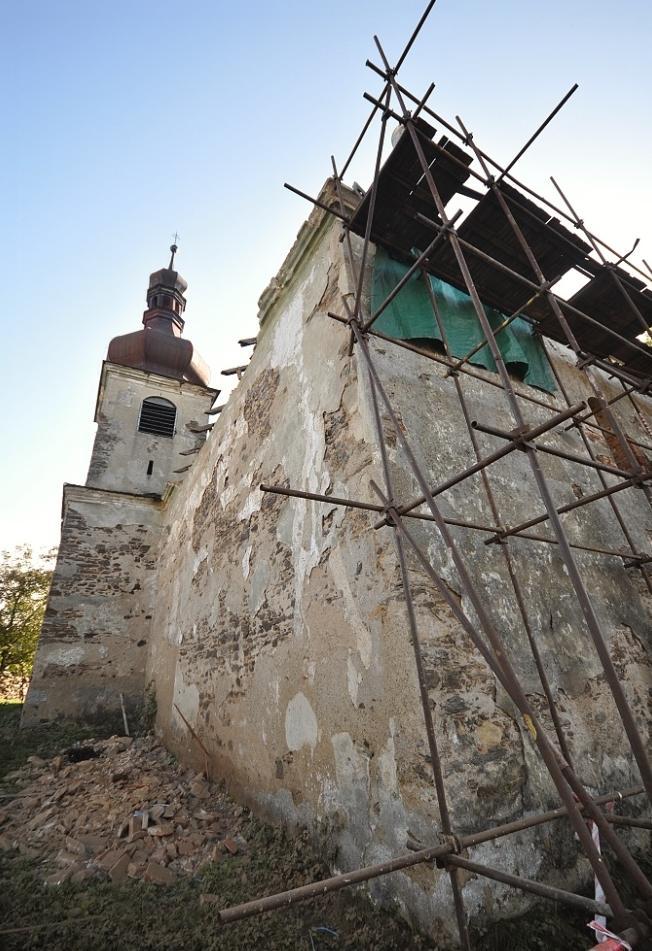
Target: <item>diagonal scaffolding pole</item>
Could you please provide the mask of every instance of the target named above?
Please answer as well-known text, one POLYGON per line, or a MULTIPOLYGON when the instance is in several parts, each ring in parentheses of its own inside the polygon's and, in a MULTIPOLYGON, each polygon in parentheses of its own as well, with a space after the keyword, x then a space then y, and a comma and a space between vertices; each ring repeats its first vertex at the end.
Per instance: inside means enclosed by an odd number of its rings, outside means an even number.
MULTIPOLYGON (((264 492, 312 501, 318 501, 330 505, 376 512, 385 514, 386 510, 383 505, 351 498, 346 498, 303 490, 281 485, 272 485, 261 483, 258 487, 264 492)), ((652 554, 639 553, 634 551, 627 553, 621 550, 605 548, 600 546, 569 542, 572 548, 582 551, 619 558, 630 562, 634 565, 651 560, 652 554)), ((494 535, 502 530, 499 526, 446 516, 443 521, 450 526, 484 532, 494 535)), ((528 532, 518 532, 512 536, 549 545, 557 545, 556 539, 528 532)), ((434 517, 428 512, 412 512, 404 514, 408 518, 432 522, 434 517)), ((385 518, 382 525, 386 524, 385 518)))
MULTIPOLYGON (((434 783, 439 807, 442 831, 448 837, 454 835, 446 795, 444 779, 433 720, 411 587, 407 567, 403 542, 399 533, 395 531, 394 536, 409 627, 410 637, 414 653, 421 704, 423 713, 434 783)), ((379 409, 376 386, 372 374, 368 373, 368 378, 376 437, 381 457, 382 467, 388 497, 392 498, 394 493, 387 452, 387 447, 379 409)), ((459 872, 454 868, 450 868, 449 873, 461 946, 466 951, 470 951, 470 941, 467 926, 459 872)))
MULTIPOLYGON (((482 151, 483 157, 499 175, 511 181, 518 187, 559 216, 570 223, 575 224, 573 217, 566 211, 516 178, 487 153, 482 151)), ((652 269, 649 274, 628 260, 630 252, 623 256, 595 234, 591 234, 592 238, 605 250, 611 254, 619 261, 627 261, 628 266, 648 282, 652 269)), ((430 107, 426 105, 422 111, 458 139, 463 140, 464 136, 458 129, 430 107)), ((419 104, 419 99, 404 86, 395 81, 394 86, 404 98, 415 104, 419 104)), ((390 78, 385 70, 367 59, 366 66, 386 81, 390 78)), ((482 179, 476 172, 474 177, 482 179)), ((473 176, 473 170, 469 170, 473 176)))
MULTIPOLYGON (((462 589, 473 608, 487 639, 486 643, 441 578, 433 568, 429 559, 404 524, 399 514, 382 495, 379 489, 374 489, 388 507, 389 517, 411 548, 438 591, 519 710, 529 734, 538 748, 561 797, 567 807, 575 830, 596 875, 603 887, 610 903, 619 917, 625 914, 624 906, 577 808, 576 797, 581 786, 577 783, 569 765, 560 759, 559 754, 549 741, 525 694, 506 654, 500 637, 489 615, 484 602, 475 589, 465 564, 433 498, 429 492, 426 480, 405 435, 402 430, 370 355, 366 340, 354 320, 351 326, 361 353, 413 473, 426 499, 440 534, 456 568, 462 589)), ((613 846, 632 879, 648 896, 652 898, 652 888, 640 871, 639 867, 616 836, 613 846)), ((610 831, 602 813, 582 788, 582 801, 591 817, 602 830, 610 831)))
MULTIPOLYGON (((538 459, 539 452, 553 454, 595 470, 602 483, 603 492, 594 494, 594 498, 607 498, 614 511, 619 512, 611 495, 630 485, 640 485, 646 492, 647 477, 631 449, 632 445, 642 446, 621 432, 616 422, 604 424, 610 428, 587 422, 580 423, 578 415, 582 408, 573 407, 567 393, 562 390, 566 404, 566 411, 515 388, 501 359, 495 359, 494 352, 498 352, 495 336, 514 318, 507 318, 497 330, 492 330, 464 259, 464 253, 474 254, 486 263, 519 280, 532 291, 528 303, 541 296, 545 296, 562 327, 594 392, 598 389, 588 371, 590 364, 606 370, 625 387, 645 393, 649 384, 637 384, 628 373, 589 354, 582 354, 561 309, 561 303, 570 312, 605 331, 626 344, 632 350, 643 350, 640 346, 630 341, 553 295, 550 289, 554 281, 545 282, 533 254, 528 252, 526 239, 523 249, 534 270, 536 281, 531 281, 458 237, 455 228, 455 219, 446 217, 441 200, 420 144, 423 133, 414 124, 414 116, 408 113, 403 96, 416 104, 417 111, 438 118, 427 104, 433 85, 421 99, 412 96, 397 82, 396 75, 434 3, 430 0, 426 10, 394 68, 390 67, 380 43, 374 38, 384 64, 384 70, 371 66, 383 77, 383 89, 377 101, 371 100, 375 107, 354 147, 353 155, 375 116, 381 112, 381 132, 364 236, 361 267, 355 278, 356 293, 353 312, 345 302, 348 318, 333 317, 348 325, 351 337, 358 343, 357 351, 366 367, 370 382, 371 397, 385 480, 385 492, 372 485, 383 504, 376 505, 287 489, 282 487, 264 486, 265 490, 384 513, 385 518, 375 526, 388 525, 393 529, 408 614, 408 622, 417 665, 417 671, 433 767, 433 780, 438 796, 443 830, 450 829, 449 841, 439 846, 340 876, 220 912, 220 920, 226 922, 280 907, 287 907, 298 901, 319 895, 423 862, 439 860, 451 875, 459 923, 464 914, 459 888, 459 906, 453 873, 462 868, 487 878, 494 878, 518 888, 596 912, 614 915, 623 938, 635 945, 646 935, 645 925, 636 914, 626 909, 592 841, 583 817, 593 819, 639 892, 649 901, 652 896, 652 888, 599 807, 608 797, 592 798, 576 776, 562 742, 563 733, 557 735, 563 757, 547 738, 525 695, 502 645, 501 639, 473 584, 449 530, 448 525, 483 531, 487 530, 486 526, 453 519, 444 519, 434 500, 433 496, 479 472, 486 488, 494 522, 501 528, 498 508, 492 499, 488 468, 493 462, 517 448, 526 454, 546 510, 545 520, 550 520, 555 535, 552 539, 508 529, 505 537, 517 536, 558 545, 569 574, 598 654, 605 667, 601 646, 606 647, 597 617, 588 610, 584 596, 588 597, 576 567, 574 575, 568 567, 568 559, 574 567, 571 548, 576 547, 598 552, 598 548, 571 544, 565 535, 538 459), (524 724, 548 768, 565 808, 528 820, 523 820, 467 837, 457 837, 453 834, 443 781, 443 774, 438 752, 433 756, 432 750, 437 748, 425 681, 420 675, 421 652, 406 557, 407 545, 448 604, 453 614, 481 654, 489 667, 514 701, 522 716, 524 724), (447 352, 446 358, 438 357, 405 341, 395 340, 369 329, 378 312, 364 323, 362 293, 365 277, 365 266, 368 260, 386 123, 390 116, 398 118, 411 137, 424 177, 437 209, 441 224, 416 214, 422 224, 432 225, 434 237, 428 250, 432 252, 440 238, 450 244, 461 271, 485 337, 485 343, 494 357, 500 378, 495 381, 470 369, 467 362, 473 354, 469 353, 455 365, 447 352), (505 432, 486 425, 476 424, 471 420, 462 394, 460 398, 469 435, 476 455, 476 465, 431 491, 403 432, 380 380, 369 349, 366 329, 373 335, 426 356, 447 367, 457 386, 461 385, 456 370, 504 390, 516 424, 513 432, 505 432), (598 879, 603 886, 609 907, 578 896, 468 861, 458 854, 462 849, 557 817, 567 813, 598 879), (429 558, 405 524, 403 518, 415 518, 434 522, 455 563, 464 591, 473 606, 479 622, 479 630, 442 583, 429 558), (378 403, 379 397, 392 423, 398 440, 424 496, 416 502, 400 507, 395 502, 382 421, 378 403), (588 454, 586 459, 542 444, 533 444, 532 439, 557 426, 564 411, 566 420, 571 418, 582 436, 588 454), (583 427, 588 426, 620 441, 625 464, 617 460, 617 466, 610 466, 596 459, 583 427), (518 398, 538 404, 555 413, 550 425, 538 433, 536 427, 527 426, 522 416, 518 398), (481 458, 475 432, 484 431, 507 440, 508 445, 498 452, 498 458, 481 458), (623 478, 625 482, 613 487, 606 485, 605 474, 623 478), (399 103, 400 115, 389 108, 392 93, 399 103), (413 512, 414 508, 426 502, 430 513, 413 512), (598 627, 592 630, 592 622, 598 627)), ((333 161, 333 167, 340 205, 339 214, 325 204, 300 194, 342 220, 349 253, 353 262, 350 238, 350 219, 345 210, 341 195, 341 179, 333 161)), ((629 733, 625 713, 621 708, 607 667, 605 671, 649 795, 650 791, 649 775, 639 761, 638 750, 629 733)), ((606 553, 629 558, 642 569, 647 556, 637 554, 623 518, 618 514, 618 519, 632 554, 611 551, 606 553)), ((503 169, 491 160, 487 159, 500 173, 500 177, 508 178, 535 196, 512 176, 510 171, 514 163, 552 118, 553 112, 532 137, 510 165, 503 169)), ((428 253, 422 253, 413 267, 412 274, 427 264, 428 253)), ((604 419, 593 407, 586 419, 597 413, 598 423, 604 419)), ((630 257, 631 251, 618 259, 618 264, 630 257)), ((513 579, 515 593, 519 583, 514 574, 513 579)), ((343 168, 342 175, 351 161, 351 155, 343 168)), ((502 546, 509 560, 508 545, 502 546)), ((485 178, 489 179, 489 170, 485 165, 485 178)), ((447 158, 455 162, 455 157, 447 153, 447 158)), ((507 220, 511 213, 505 204, 507 220)), ((464 942, 463 931, 460 927, 460 939, 464 942)), ((435 148, 443 151, 443 146, 435 144, 435 148)), ((602 241, 600 246, 612 251, 602 241)), ((522 616, 527 627, 526 612, 522 616)), ((451 131, 459 136, 456 130, 450 126, 451 131)), ((533 649, 536 662, 536 643, 533 649)), ((380 306, 387 307, 391 300, 380 306)), ((622 289, 627 293, 625 281, 622 289)), ((606 661, 611 661, 606 651, 606 661)))
MULTIPOLYGON (((609 504, 623 534, 632 555, 637 554, 633 539, 615 498, 609 494, 609 504)), ((542 346, 547 363, 553 374, 565 402, 570 406, 570 395, 551 357, 546 341, 542 339, 542 346)), ((582 416, 576 418, 576 426, 589 457, 595 460, 595 453, 583 425, 582 416)), ((649 591, 652 595, 652 582, 648 570, 644 565, 640 564, 641 573, 649 591)), ((599 472, 598 477, 603 489, 607 489, 607 482, 603 474, 599 472)))
MULTIPOLYGON (((534 477, 543 501, 565 565, 623 724, 649 798, 652 804, 652 771, 640 733, 609 653, 600 623, 576 564, 535 450, 526 446, 525 451, 534 477)), ((517 427, 523 429, 525 423, 503 359, 464 257, 454 226, 450 226, 442 200, 424 154, 420 141, 401 95, 397 90, 395 82, 390 75, 390 81, 403 115, 406 129, 410 136, 441 220, 445 227, 449 227, 448 238, 451 247, 473 303, 475 311, 504 385, 509 405, 517 427)), ((381 45, 375 36, 377 47, 387 70, 389 66, 381 45)))
MULTIPOLYGON (((546 292, 550 299, 554 299, 558 306, 616 340, 630 350, 648 356, 645 346, 619 333, 609 326, 596 319, 551 291, 549 282, 538 283, 456 234, 456 242, 460 248, 532 290, 546 292)), ((407 128, 409 123, 412 140, 418 142, 422 153, 421 140, 442 154, 450 161, 461 166, 465 172, 476 176, 485 184, 489 185, 490 181, 470 169, 441 145, 431 139, 413 123, 412 116, 397 113, 387 108, 384 115, 390 116, 407 128)), ((445 216, 440 223, 418 212, 417 219, 435 230, 445 231, 451 229, 451 220, 445 216)), ((562 327, 572 349, 579 354, 583 354, 579 344, 560 309, 562 327)), ((614 374, 619 375, 618 367, 614 365, 609 368, 614 374)), ((433 178, 428 166, 428 174, 424 176, 429 183, 433 178)), ((463 268, 460 268, 465 284, 466 278, 463 268)), ((437 215, 441 219, 440 208, 437 206, 437 215)), ((377 102, 374 98, 366 95, 371 102, 377 102)), ((591 362, 597 362, 597 358, 590 356, 591 362)), ((555 315, 559 320, 559 314, 555 311, 555 315)), ((532 214, 525 208, 526 213, 532 214)))
MULTIPOLYGON (((559 745, 564 758, 572 766, 573 762, 563 729, 554 697, 526 608, 523 594, 508 546, 501 546, 517 606, 544 693, 559 745)), ((471 419, 462 383, 458 375, 454 375, 454 383, 468 434, 477 460, 481 458, 480 448, 476 436, 474 424, 471 419)), ((450 355, 448 337, 439 309, 435 293, 426 270, 422 274, 433 312, 447 355, 450 355)), ((498 507, 487 470, 481 472, 484 490, 495 522, 500 524, 501 520, 498 507)))
MULTIPOLYGON (((318 898, 336 891, 422 864, 438 860, 461 851, 567 817, 567 809, 560 808, 460 837, 457 841, 452 841, 406 854, 387 861, 348 872, 224 909, 217 912, 220 924, 228 924, 247 918, 279 909, 288 909, 300 902, 318 898)), ((596 798, 595 802, 600 805, 637 795, 641 792, 640 787, 621 792, 607 794, 596 798)))
MULTIPOLYGON (((375 329, 369 329, 369 334, 393 345, 420 355, 431 361, 447 368, 450 374, 456 370, 494 388, 505 389, 500 379, 493 379, 490 371, 481 372, 463 363, 459 364, 448 357, 429 348, 416 344, 412 341, 390 336, 375 329)), ((570 401, 566 401, 565 407, 551 399, 545 400, 535 396, 516 386, 512 381, 514 391, 519 399, 555 413, 563 413, 570 405, 570 401)), ((607 432, 602 426, 589 421, 594 415, 594 410, 590 410, 575 417, 566 429, 573 428, 578 421, 597 432, 607 432)), ((627 439, 630 444, 646 452, 652 452, 652 447, 627 434, 627 439)), ((348 324, 349 317, 345 317, 329 311, 328 316, 339 323, 348 324)), ((619 394, 608 402, 612 403, 624 398, 625 394, 619 394)), ((487 345, 485 340, 481 346, 487 345)))

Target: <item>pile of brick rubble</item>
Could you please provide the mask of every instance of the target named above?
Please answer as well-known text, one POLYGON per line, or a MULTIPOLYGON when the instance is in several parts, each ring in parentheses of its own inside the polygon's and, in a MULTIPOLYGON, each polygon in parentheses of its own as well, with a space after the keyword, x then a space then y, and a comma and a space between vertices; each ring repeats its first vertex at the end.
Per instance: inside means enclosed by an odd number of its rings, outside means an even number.
POLYGON ((5 777, 17 788, 15 796, 0 799, 0 849, 16 849, 26 857, 41 860, 45 882, 53 885, 100 876, 119 884, 131 878, 163 885, 172 884, 179 875, 192 874, 206 864, 246 851, 246 842, 240 831, 246 811, 232 801, 218 786, 205 780, 204 775, 177 765, 172 756, 151 737, 113 737, 107 740, 90 741, 46 761, 32 755, 25 766, 5 777))

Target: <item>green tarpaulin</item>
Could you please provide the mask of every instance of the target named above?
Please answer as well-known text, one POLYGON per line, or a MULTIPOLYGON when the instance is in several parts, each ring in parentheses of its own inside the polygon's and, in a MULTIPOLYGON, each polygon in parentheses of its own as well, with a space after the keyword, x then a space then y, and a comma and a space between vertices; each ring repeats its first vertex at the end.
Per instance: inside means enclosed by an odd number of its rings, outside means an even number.
MULTIPOLYGON (((441 335, 433 311, 429 295, 421 273, 411 277, 392 302, 374 323, 374 329, 390 336, 405 340, 427 339, 441 341, 441 335)), ((540 341, 534 335, 533 329, 527 321, 519 317, 497 336, 497 342, 508 368, 528 384, 549 392, 555 392, 555 383, 540 341)), ((471 299, 468 295, 435 277, 430 277, 451 355, 457 358, 463 357, 484 339, 471 299)), ((381 248, 377 246, 372 283, 372 311, 376 310, 408 270, 407 266, 393 259, 381 248)), ((486 345, 469 360, 474 364, 496 371, 495 363, 486 345)), ((505 316, 495 309, 485 306, 487 317, 494 328, 504 321, 505 316)))

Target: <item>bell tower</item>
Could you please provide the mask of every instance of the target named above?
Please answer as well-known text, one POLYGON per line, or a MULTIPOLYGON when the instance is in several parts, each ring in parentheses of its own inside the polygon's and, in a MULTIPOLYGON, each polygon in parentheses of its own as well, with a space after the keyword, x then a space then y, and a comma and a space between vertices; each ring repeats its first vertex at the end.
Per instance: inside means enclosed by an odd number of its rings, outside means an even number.
POLYGON ((113 723, 116 730, 123 730, 122 708, 133 723, 142 705, 145 688, 145 660, 157 590, 156 576, 158 552, 170 487, 182 479, 207 436, 207 413, 219 391, 208 387, 209 369, 183 334, 187 284, 174 268, 175 244, 169 265, 150 275, 142 329, 112 339, 102 368, 95 416, 97 428, 86 485, 64 484, 60 545, 30 687, 23 710, 23 724, 70 717, 87 722, 113 723))
POLYGON ((168 484, 180 481, 188 464, 187 457, 197 451, 205 439, 208 411, 219 391, 208 387, 209 369, 190 341, 183 337, 187 283, 173 266, 177 247, 173 243, 169 265, 150 274, 142 329, 112 339, 102 369, 95 415, 98 426, 86 483, 90 487, 148 495, 163 495, 168 484))

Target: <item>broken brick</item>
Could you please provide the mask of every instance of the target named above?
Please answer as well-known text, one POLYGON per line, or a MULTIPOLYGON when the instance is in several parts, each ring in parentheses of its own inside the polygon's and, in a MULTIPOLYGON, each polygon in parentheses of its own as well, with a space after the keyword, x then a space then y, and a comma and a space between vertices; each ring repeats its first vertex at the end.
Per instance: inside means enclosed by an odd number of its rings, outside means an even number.
POLYGON ((174 871, 150 859, 143 875, 143 880, 150 882, 154 884, 165 885, 173 884, 176 880, 176 875, 174 871))
POLYGON ((123 853, 116 863, 111 868, 109 871, 109 876, 114 883, 116 884, 124 882, 128 876, 128 870, 130 862, 130 857, 127 853, 123 853))

